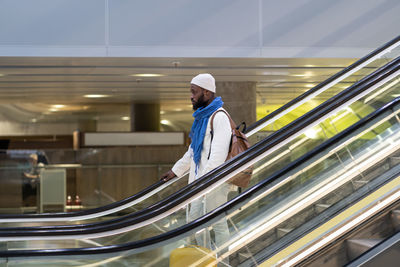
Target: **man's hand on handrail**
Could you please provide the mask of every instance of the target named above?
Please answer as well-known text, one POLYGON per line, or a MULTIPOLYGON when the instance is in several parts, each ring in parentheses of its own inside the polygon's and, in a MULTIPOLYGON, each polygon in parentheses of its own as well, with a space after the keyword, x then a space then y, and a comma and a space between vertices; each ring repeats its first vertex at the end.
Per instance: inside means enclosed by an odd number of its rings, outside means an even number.
POLYGON ((173 178, 177 176, 176 175, 172 170, 169 170, 169 171, 163 174, 160 178, 160 180, 162 180, 166 182, 167 181, 168 181, 173 178))

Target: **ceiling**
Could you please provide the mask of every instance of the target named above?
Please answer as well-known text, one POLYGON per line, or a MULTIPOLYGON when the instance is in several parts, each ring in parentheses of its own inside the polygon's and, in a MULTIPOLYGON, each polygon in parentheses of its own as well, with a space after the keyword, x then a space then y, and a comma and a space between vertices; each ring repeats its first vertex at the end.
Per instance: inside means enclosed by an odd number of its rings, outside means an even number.
MULTIPOLYGON (((43 57, 0 57, 0 112, 10 120, 26 123, 34 123, 58 121, 73 121, 82 119, 109 120, 127 120, 131 103, 160 103, 161 118, 176 122, 174 130, 185 130, 191 123, 191 106, 189 100, 189 83, 192 77, 200 73, 208 72, 213 74, 217 81, 251 81, 256 82, 258 106, 265 106, 265 110, 273 109, 288 102, 352 63, 355 59, 331 58, 296 58, 273 59, 245 58, 66 58, 43 57), (89 98, 84 95, 106 95, 101 98, 89 98), (157 74, 152 76, 142 74, 157 74)), ((352 77, 353 81, 358 79, 357 75, 352 77)))

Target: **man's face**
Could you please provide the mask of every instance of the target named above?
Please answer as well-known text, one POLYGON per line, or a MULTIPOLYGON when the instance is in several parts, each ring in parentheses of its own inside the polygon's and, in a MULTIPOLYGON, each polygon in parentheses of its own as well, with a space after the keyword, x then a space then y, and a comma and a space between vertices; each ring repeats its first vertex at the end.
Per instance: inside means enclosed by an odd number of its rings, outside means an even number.
POLYGON ((191 93, 191 100, 193 108, 193 110, 197 110, 199 108, 204 107, 207 105, 207 101, 205 100, 204 91, 205 90, 198 86, 197 85, 191 84, 191 89, 190 87, 191 93))

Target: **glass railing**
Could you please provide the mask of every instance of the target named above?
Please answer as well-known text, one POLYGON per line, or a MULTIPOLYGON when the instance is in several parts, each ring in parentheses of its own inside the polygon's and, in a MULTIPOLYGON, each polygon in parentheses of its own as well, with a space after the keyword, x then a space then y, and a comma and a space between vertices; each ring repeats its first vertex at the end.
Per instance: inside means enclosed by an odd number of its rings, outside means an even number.
MULTIPOLYGON (((111 150, 116 154, 123 154, 124 151, 119 152, 114 149, 109 149, 82 149, 78 151, 70 149, 46 150, 6 150, 0 151, 1 162, 0 171, 3 189, 10 195, 7 202, 0 204, 0 213, 13 213, 64 212, 91 209, 110 204, 130 196, 143 190, 158 181, 158 177, 172 166, 171 164, 130 164, 126 162, 112 163, 101 159, 101 155, 107 154, 111 150), (52 182, 47 179, 52 179, 57 184, 50 184, 59 191, 56 196, 46 193, 47 184, 52 182), (115 184, 123 184, 124 187, 116 188, 115 184), (151 177, 154 179, 143 179, 143 177, 151 177), (31 158, 37 158, 39 154, 39 161, 31 158)), ((175 191, 173 186, 168 187, 160 185, 157 192, 155 192, 147 199, 137 203, 137 207, 130 207, 134 210, 141 209, 157 201, 175 191)), ((178 183, 177 187, 183 187, 178 183)), ((183 179, 180 183, 185 183, 183 179)))
MULTIPOLYGON (((149 177, 156 176, 164 170, 170 168, 171 164, 140 164, 115 163, 111 164, 103 163, 84 163, 77 161, 73 161, 63 160, 62 163, 50 163, 34 165, 29 163, 29 154, 24 150, 8 150, 0 152, 3 156, 2 164, 0 171, 2 177, 11 177, 3 180, 2 186, 20 185, 18 189, 26 184, 32 185, 34 189, 38 189, 38 192, 33 192, 34 199, 26 201, 26 196, 20 194, 20 200, 15 203, 17 208, 29 210, 29 207, 35 207, 38 203, 34 200, 41 199, 35 195, 41 191, 35 185, 39 185, 40 176, 46 175, 45 171, 52 170, 60 170, 66 182, 59 185, 65 189, 65 202, 71 197, 70 204, 74 205, 76 201, 76 196, 79 196, 81 201, 85 203, 85 209, 109 204, 113 202, 118 201, 142 190, 153 183, 158 180, 141 181, 144 183, 139 183, 136 181, 144 176, 149 177), (106 183, 107 180, 127 185, 122 192, 117 192, 106 183)), ((97 149, 81 149, 81 153, 93 154, 97 149)), ((48 155, 52 155, 55 151, 42 149, 38 152, 48 155)), ((74 153, 74 150, 60 149, 56 153, 74 153)), ((3 205, 0 209, 3 211, 10 206, 3 205)))
MULTIPOLYGON (((80 190, 79 194, 73 190, 72 194, 67 193, 66 200, 64 207, 46 206, 41 205, 38 187, 29 179, 21 178, 25 172, 31 171, 32 167, 25 163, 12 162, 10 167, 6 162, 4 168, 5 177, 17 177, 11 181, 6 180, 5 184, 11 184, 10 188, 18 193, 22 186, 22 195, 14 192, 10 198, 10 203, 4 203, 4 208, 0 209, 0 213, 28 213, 44 211, 48 212, 65 210, 72 211, 83 209, 90 209, 112 203, 143 189, 143 177, 151 177, 155 179, 146 179, 146 181, 157 181, 159 174, 170 167, 166 165, 150 165, 128 164, 124 165, 110 164, 83 164, 76 160, 85 158, 97 154, 101 149, 87 149, 76 152, 72 150, 40 151, 49 155, 64 156, 72 158, 69 162, 65 160, 59 160, 60 164, 48 165, 42 169, 66 169, 67 181, 80 181, 80 190), (128 186, 119 189, 118 198, 108 192, 119 175, 118 183, 131 185, 135 183, 134 190, 128 186), (81 200, 74 201, 78 194, 81 200), (68 195, 72 197, 68 204, 68 195), (109 185, 103 181, 110 181, 109 185)), ((248 128, 247 134, 250 135, 259 132, 251 138, 255 142, 269 134, 271 129, 275 130, 289 123, 317 105, 324 99, 345 89, 356 81, 361 79, 399 54, 398 46, 400 42, 400 37, 397 37, 328 79, 264 118, 248 128)), ((132 201, 128 200, 122 202, 126 207, 132 206, 131 210, 139 210, 176 191, 186 184, 186 179, 176 179, 163 186, 156 184, 146 189, 158 188, 157 190, 136 198, 132 201)), ((313 137, 315 131, 311 130, 307 135, 315 139, 320 139, 320 137, 313 137)), ((98 215, 75 217, 75 220, 94 217, 98 215)), ((39 220, 43 217, 36 216, 34 220, 39 220)), ((356 121, 359 114, 354 113, 356 121)), ((347 126, 344 122, 339 128, 347 126)), ((13 216, 6 216, 12 221, 13 216)), ((24 153, 24 151, 14 151, 17 153, 24 153)), ((22 216, 16 220, 24 220, 22 216)), ((55 217, 47 220, 57 220, 55 217)), ((25 157, 29 157, 25 150, 25 157)), ((121 208, 116 209, 119 213, 121 208)), ((120 213, 125 214, 127 210, 120 213)))
MULTIPOLYGON (((7 257, 8 263, 31 264, 47 262, 60 266, 91 264, 100 264, 106 266, 116 264, 133 264, 151 266, 166 266, 176 259, 173 255, 190 251, 202 256, 191 262, 195 266, 205 261, 215 261, 236 266, 248 260, 257 265, 265 255, 259 256, 269 246, 279 241, 285 241, 285 237, 307 222, 320 215, 327 221, 331 217, 324 214, 331 206, 337 211, 337 203, 342 208, 352 204, 347 198, 355 192, 366 189, 370 191, 375 189, 370 185, 384 177, 382 184, 388 176, 387 172, 400 172, 399 162, 387 168, 384 161, 394 155, 398 155, 400 146, 400 98, 396 100, 320 145, 302 157, 270 176, 238 197, 195 221, 186 224, 186 207, 182 206, 175 214, 157 223, 159 233, 155 229, 143 228, 139 231, 130 231, 120 235, 87 239, 55 241, 9 241, 6 246, 10 251, 0 253, 0 257, 7 257), (212 229, 216 229, 221 220, 228 222, 229 230, 227 241, 217 244, 212 242, 209 248, 193 245, 203 240, 203 235, 212 229), (21 251, 21 249, 31 249, 39 247, 48 248, 44 251, 21 251), (62 250, 66 247, 80 247, 84 249, 62 250), (139 236, 143 241, 131 242, 139 236), (75 255, 71 259, 65 255, 75 255), (164 230, 170 231, 160 234, 164 230), (103 245, 116 245, 106 247, 103 245)), ((304 229, 300 229, 300 234, 304 234, 304 229)))
MULTIPOLYGON (((348 91, 351 95, 343 94, 334 101, 330 101, 330 106, 319 108, 313 111, 320 114, 305 116, 300 120, 305 125, 292 129, 292 136, 275 135, 286 141, 285 150, 277 149, 271 155, 270 150, 274 150, 269 141, 274 140, 273 136, 250 149, 249 153, 256 154, 253 159, 242 156, 248 162, 244 164, 225 164, 227 170, 221 167, 210 173, 212 175, 219 171, 223 174, 227 171, 233 175, 251 164, 255 167, 254 172, 253 183, 263 181, 275 171, 271 169, 271 161, 277 157, 274 153, 286 155, 295 148, 304 147, 296 154, 297 158, 303 155, 312 148, 309 142, 314 146, 323 142, 323 139, 329 137, 327 133, 317 142, 304 133, 312 127, 327 132, 331 129, 340 130, 338 126, 352 118, 354 114, 348 111, 350 107, 357 115, 358 119, 366 116, 368 111, 370 112, 381 106, 382 101, 393 98, 400 89, 397 81, 399 62, 395 62, 376 74, 377 76, 366 85, 348 91), (368 106, 368 110, 364 111, 364 106, 368 106)), ((1 231, 0 236, 10 236, 2 240, 23 240, 27 236, 31 239, 46 239, 46 234, 51 239, 61 239, 88 238, 99 244, 108 244, 119 243, 121 239, 138 240, 146 232, 145 236, 152 236, 184 225, 187 220, 187 204, 191 201, 203 201, 204 191, 213 196, 220 194, 221 188, 228 189, 229 175, 202 191, 196 187, 196 182, 192 187, 182 191, 176 195, 151 207, 154 210, 166 210, 163 214, 158 214, 156 218, 150 213, 134 213, 118 221, 108 221, 94 225, 79 226, 75 229, 58 227, 52 228, 41 228, 40 234, 33 229, 29 229, 29 233, 17 233, 13 230, 6 233, 1 231), (181 193, 186 199, 178 205, 174 205, 173 200, 180 197, 181 193), (111 242, 107 235, 113 235, 111 242)), ((285 164, 296 159, 294 158, 285 158, 285 164)), ((210 180, 203 180, 208 182, 203 186, 211 185, 214 181, 210 180)), ((197 219, 195 215, 190 219, 197 219)), ((200 185, 205 182, 199 181, 200 185)))
POLYGON ((393 110, 388 110, 364 126, 354 130, 350 136, 332 144, 330 148, 318 153, 308 161, 300 165, 289 175, 284 176, 275 182, 280 185, 275 187, 271 193, 264 193, 255 201, 245 206, 244 210, 230 217, 232 224, 239 235, 228 243, 229 255, 232 265, 262 262, 318 225, 329 220, 338 212, 355 203, 359 199, 375 190, 392 179, 400 175, 400 162, 391 160, 400 154, 400 122, 398 118, 400 111, 399 105, 393 110), (244 243, 248 244, 246 246, 240 245, 244 243))

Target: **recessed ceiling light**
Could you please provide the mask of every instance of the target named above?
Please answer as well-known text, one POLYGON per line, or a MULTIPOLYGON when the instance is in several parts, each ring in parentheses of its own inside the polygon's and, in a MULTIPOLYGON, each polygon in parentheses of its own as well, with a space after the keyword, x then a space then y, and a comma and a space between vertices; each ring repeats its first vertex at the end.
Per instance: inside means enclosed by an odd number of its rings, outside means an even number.
POLYGON ((123 116, 125 117, 121 117, 121 119, 126 121, 131 119, 130 118, 129 116, 123 116))
POLYGON ((309 88, 311 88, 315 86, 314 84, 306 84, 305 86, 309 88))
POLYGON ((168 125, 170 124, 170 121, 168 120, 161 120, 161 122, 160 120, 161 124, 168 125))
POLYGON ((142 77, 160 77, 165 75, 161 74, 147 73, 146 73, 142 74, 133 74, 129 76, 142 77))
POLYGON ((51 112, 55 112, 59 110, 58 109, 52 108, 48 110, 51 112))
POLYGON ((86 94, 88 95, 84 95, 84 97, 89 98, 100 98, 109 97, 109 95, 94 94, 86 94))
POLYGON ((54 108, 61 108, 65 107, 65 105, 57 104, 51 106, 54 108))
POLYGON ((263 75, 279 76, 284 76, 288 75, 288 73, 286 70, 285 72, 279 71, 272 71, 268 72, 262 72, 263 75))
POLYGON ((162 115, 165 114, 165 111, 160 111, 161 116, 162 115))
POLYGON ((303 74, 293 74, 290 76, 299 77, 310 77, 314 76, 313 73, 314 72, 308 72, 310 71, 306 72, 303 74))
POLYGON ((38 119, 35 118, 31 119, 32 124, 33 123, 36 123, 38 121, 36 120, 38 119))

